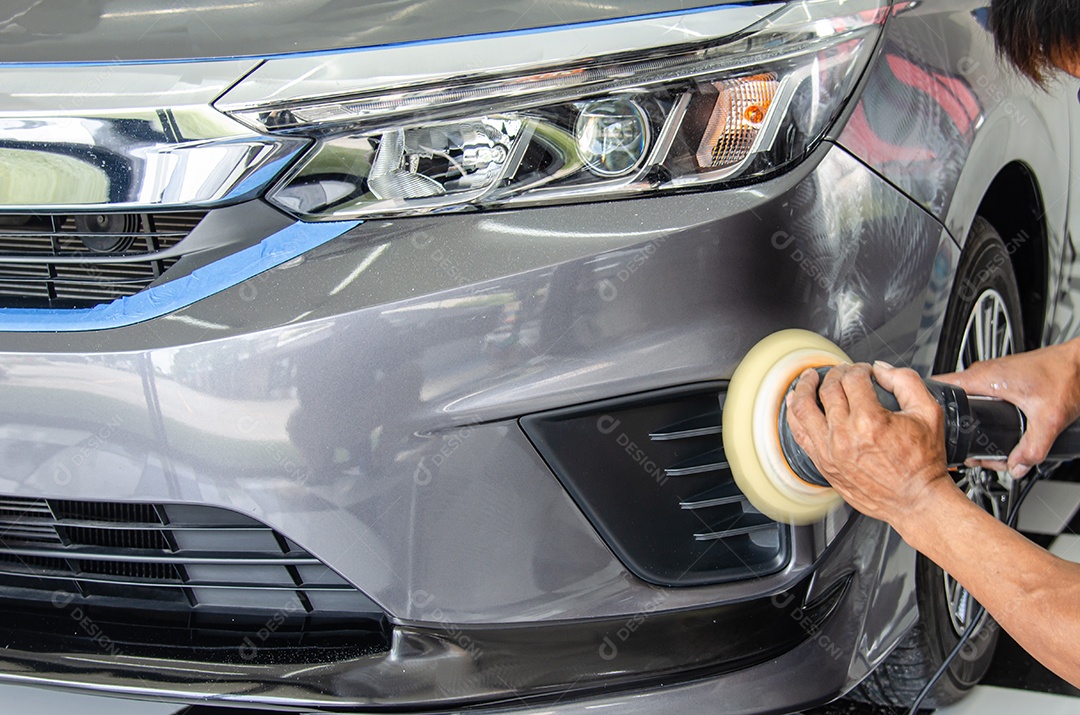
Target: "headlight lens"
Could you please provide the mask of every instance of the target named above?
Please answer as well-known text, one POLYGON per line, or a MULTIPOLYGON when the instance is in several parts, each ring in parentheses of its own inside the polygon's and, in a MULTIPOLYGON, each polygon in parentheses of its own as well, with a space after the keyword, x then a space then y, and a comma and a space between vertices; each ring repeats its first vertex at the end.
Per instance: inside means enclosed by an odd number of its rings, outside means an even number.
POLYGON ((233 115, 264 130, 316 136, 317 146, 272 191, 267 198, 282 209, 309 220, 416 214, 609 198, 682 188, 759 180, 795 165, 821 140, 842 109, 866 63, 885 17, 884 0, 806 0, 792 3, 733 40, 597 58, 577 66, 548 68, 545 72, 416 84, 407 89, 241 110, 233 115))
POLYGON ((582 103, 578 111, 574 132, 577 153, 588 170, 597 177, 614 177, 627 175, 640 165, 649 144, 649 121, 645 111, 635 100, 625 97, 611 97, 582 103))

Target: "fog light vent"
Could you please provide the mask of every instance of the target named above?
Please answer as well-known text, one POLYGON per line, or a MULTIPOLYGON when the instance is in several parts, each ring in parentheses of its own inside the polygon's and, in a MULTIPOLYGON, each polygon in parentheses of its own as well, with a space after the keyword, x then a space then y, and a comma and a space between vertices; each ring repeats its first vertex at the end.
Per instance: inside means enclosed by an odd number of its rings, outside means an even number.
POLYGON ((724 454, 721 437, 722 383, 671 389, 524 417, 521 424, 552 470, 612 550, 634 574, 647 581, 664 586, 697 585, 761 577, 782 569, 789 560, 790 528, 773 521, 753 508, 736 486, 724 454))

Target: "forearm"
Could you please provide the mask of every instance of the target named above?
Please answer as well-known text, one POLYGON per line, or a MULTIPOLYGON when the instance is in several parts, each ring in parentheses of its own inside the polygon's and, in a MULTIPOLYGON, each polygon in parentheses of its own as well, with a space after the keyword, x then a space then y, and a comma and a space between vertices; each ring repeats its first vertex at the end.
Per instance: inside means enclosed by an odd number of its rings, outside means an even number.
POLYGON ((1057 558, 998 521, 967 499, 958 489, 944 483, 920 501, 923 507, 907 514, 894 525, 906 541, 957 579, 994 617, 1009 634, 1034 657, 1063 678, 1080 687, 1080 662, 1075 645, 1080 639, 1080 566, 1057 558))

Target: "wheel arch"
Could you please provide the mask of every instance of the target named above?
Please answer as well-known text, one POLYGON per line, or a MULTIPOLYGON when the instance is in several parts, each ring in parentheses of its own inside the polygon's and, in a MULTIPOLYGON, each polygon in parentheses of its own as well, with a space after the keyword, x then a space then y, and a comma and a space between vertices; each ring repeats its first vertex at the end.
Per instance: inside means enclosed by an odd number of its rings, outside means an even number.
POLYGON ((1033 170, 1023 162, 1013 161, 1002 168, 991 182, 978 207, 977 214, 991 223, 1001 235, 1007 250, 1020 292, 1026 349, 1037 348, 1041 343, 1049 304, 1050 276, 1049 240, 1044 204, 1038 180, 1033 170))

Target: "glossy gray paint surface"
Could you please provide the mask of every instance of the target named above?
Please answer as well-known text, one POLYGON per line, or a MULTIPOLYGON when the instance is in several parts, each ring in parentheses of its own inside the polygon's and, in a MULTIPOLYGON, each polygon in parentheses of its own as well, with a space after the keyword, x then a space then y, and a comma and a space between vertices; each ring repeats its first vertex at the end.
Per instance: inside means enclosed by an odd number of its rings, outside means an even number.
MULTIPOLYGON (((822 529, 801 531, 794 567, 763 582, 664 591, 634 580, 611 555, 528 443, 515 421, 523 413, 675 384, 726 378, 754 341, 779 327, 801 326, 829 335, 857 359, 880 358, 929 369, 962 238, 990 179, 1010 159, 1029 161, 1046 187, 1060 185, 1061 200, 1046 193, 1052 257, 1062 253, 1069 175, 1063 163, 1077 134, 1073 94, 1031 95, 1013 79, 980 72, 991 48, 970 14, 981 2, 909 5, 890 22, 886 47, 868 79, 861 107, 906 95, 912 109, 893 113, 892 132, 857 133, 851 121, 836 130, 841 149, 825 145, 809 163, 775 181, 731 191, 592 205, 367 223, 338 241, 174 314, 126 329, 71 335, 0 335, 0 493, 75 498, 187 501, 237 507, 270 523, 328 561, 411 627, 633 616, 648 609, 692 607, 772 592, 801 573, 826 544, 822 529), (930 92, 895 95, 898 72, 930 92), (918 208, 846 152, 850 151, 926 208, 918 208), (1026 123, 1011 121, 1009 101, 1031 112, 1026 123), (954 117, 972 120, 962 132, 954 117)), ((430 11, 436 4, 385 3, 355 8, 263 3, 258 23, 238 4, 213 11, 244 18, 223 40, 197 26, 206 18, 227 29, 226 16, 108 2, 101 7, 144 9, 100 18, 90 28, 73 12, 66 30, 49 17, 51 36, 25 28, 35 14, 20 15, 0 32, 0 58, 112 59, 117 51, 148 57, 233 53, 244 47, 356 44, 542 25, 558 10, 557 23, 659 8, 654 3, 602 8, 577 3, 539 4, 517 19, 503 12, 529 5, 473 3, 458 23, 430 11), (394 23, 349 25, 341 20, 401 9, 394 23)), ((720 701, 733 712, 795 709, 832 697, 879 663, 915 618, 911 551, 879 525, 860 519, 820 563, 820 590, 854 570, 842 613, 818 637, 771 663, 708 681, 554 705, 543 710, 570 713, 605 705, 632 713, 710 710, 720 701)), ((146 687, 97 665, 78 676, 91 688, 146 687)), ((356 684, 345 667, 310 677, 320 698, 356 684)), ((1065 292, 1057 323, 1061 337, 1075 333, 1075 301, 1065 292)), ((244 223, 244 205, 215 225, 223 234, 244 223)), ((63 659, 40 669, 56 666, 55 678, 71 678, 63 659)), ((238 700, 252 690, 236 684, 238 700)))
POLYGON ((540 3, 529 0, 392 0, 359 3, 324 0, 273 0, 262 2, 221 2, 217 0, 192 0, 188 2, 155 2, 151 0, 90 0, 74 3, 64 0, 6 0, 0 4, 0 62, 100 62, 252 56, 367 46, 585 22, 732 3, 736 0, 621 0, 617 5, 581 0, 556 0, 540 3))
MULTIPOLYGON (((1058 76, 1048 92, 1023 79, 996 56, 991 38, 984 28, 986 3, 979 0, 963 0, 949 3, 915 3, 900 10, 890 22, 877 63, 871 71, 850 120, 844 126, 836 140, 943 221, 958 243, 963 243, 992 182, 1004 168, 1014 163, 1029 168, 1039 186, 1041 205, 1034 210, 1045 224, 1050 280, 1046 290, 1069 306, 1077 304, 1076 287, 1058 286, 1072 179, 1070 165, 1080 113, 1076 100, 1077 80, 1058 76)), ((1044 339, 1056 342, 1077 331, 1072 323, 1048 330, 1044 339)), ((1004 236, 1007 245, 1018 237, 1004 236)))
MULTIPOLYGON (((717 712, 718 706, 725 715, 746 715, 795 712, 828 702, 866 675, 865 664, 859 654, 866 648, 858 621, 860 615, 873 606, 866 596, 878 588, 878 575, 868 576, 874 567, 892 557, 881 523, 861 518, 857 527, 848 533, 834 563, 854 564, 853 578, 845 593, 843 611, 847 616, 831 620, 807 642, 789 652, 766 667, 751 668, 719 678, 597 698, 560 702, 536 711, 551 715, 583 715, 611 709, 635 715, 676 712, 698 713, 717 712)), ((827 562, 822 570, 827 574, 835 567, 827 562)))
MULTIPOLYGON (((727 377, 749 346, 774 329, 797 324, 832 336, 855 357, 917 362, 919 344, 932 340, 955 251, 939 225, 838 148, 825 155, 804 179, 774 196, 758 191, 758 202, 725 218, 726 195, 713 193, 617 204, 612 214, 590 206, 465 217, 475 238, 496 225, 493 251, 480 253, 430 232, 429 222, 386 224, 396 239, 380 243, 378 225, 364 224, 348 239, 171 316, 202 329, 202 338, 187 344, 128 352, 2 353, 0 399, 9 461, 28 440, 43 445, 5 472, 4 493, 67 497, 207 502, 241 509, 275 527, 339 570, 397 618, 430 622, 432 607, 453 622, 484 623, 634 614, 654 598, 656 589, 630 577, 600 541, 512 421, 526 413, 664 386, 727 377), (250 303, 275 311, 277 327, 249 333, 244 321, 250 303), (568 243, 585 254, 555 263, 528 247, 568 243), (429 291, 402 279, 418 267, 453 284, 429 291), (238 323, 246 329, 215 341, 213 327, 238 323), (617 213, 642 229, 637 233, 606 221, 617 213), (480 281, 470 273, 499 267, 503 276, 480 281), (504 256, 518 253, 517 270, 508 270, 504 256), (547 222, 542 233, 527 230, 532 220, 547 222), (902 270, 881 259, 893 250, 902 270)), ((671 591, 667 604, 673 609, 749 595, 795 577, 795 570, 767 582, 671 591)), ((79 337, 25 336, 3 344, 66 342, 70 351, 79 337)), ((141 328, 144 337, 171 330, 162 318, 141 328)))

